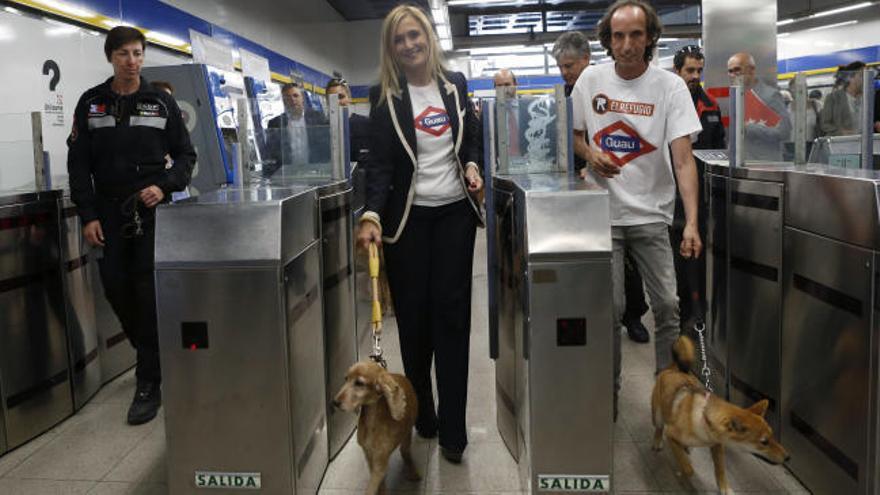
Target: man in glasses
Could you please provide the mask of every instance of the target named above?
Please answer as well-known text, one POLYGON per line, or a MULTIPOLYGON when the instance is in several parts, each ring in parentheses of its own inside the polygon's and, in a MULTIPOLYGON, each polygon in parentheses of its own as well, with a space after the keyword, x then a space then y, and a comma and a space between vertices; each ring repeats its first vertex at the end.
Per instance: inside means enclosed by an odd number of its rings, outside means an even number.
MULTIPOLYGON (((725 132, 721 117, 721 111, 716 101, 702 89, 701 81, 704 65, 704 57, 699 47, 691 45, 680 49, 675 55, 673 61, 674 70, 685 82, 689 90, 703 130, 692 145, 693 149, 726 149, 725 132)), ((705 308, 705 257, 700 257, 695 260, 686 260, 677 250, 673 249, 679 302, 680 319, 685 327, 690 327, 690 321, 703 315, 705 308)), ((685 219, 685 212, 680 194, 676 194, 674 217, 670 237, 673 246, 678 246, 682 241, 685 219)), ((705 208, 698 208, 698 226, 701 238, 705 238, 705 208)), ((699 197, 703 198, 703 168, 697 166, 699 197)))
MULTIPOLYGON (((362 163, 364 160, 369 150, 369 118, 365 116, 352 112, 350 108, 349 119, 350 149, 350 161, 355 162, 362 163)), ((337 77, 330 80, 325 87, 325 94, 328 100, 328 105, 331 98, 337 98, 341 107, 350 107, 352 100, 351 90, 349 84, 344 78, 337 77)))

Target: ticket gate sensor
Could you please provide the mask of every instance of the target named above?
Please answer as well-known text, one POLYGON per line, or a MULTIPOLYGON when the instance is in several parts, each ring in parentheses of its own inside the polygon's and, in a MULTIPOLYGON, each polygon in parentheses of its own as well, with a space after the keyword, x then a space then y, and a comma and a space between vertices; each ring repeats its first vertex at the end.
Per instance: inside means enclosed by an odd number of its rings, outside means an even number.
POLYGON ((156 236, 156 279, 159 333, 168 451, 168 487, 171 494, 190 494, 213 488, 258 489, 267 494, 316 494, 328 463, 321 280, 321 255, 316 192, 313 187, 221 189, 157 209, 156 236))
POLYGON ((612 464, 613 353, 612 282, 612 250, 608 192, 562 173, 541 175, 499 176, 494 177, 496 236, 491 248, 498 261, 498 323, 492 356, 496 361, 496 391, 499 431, 510 452, 519 463, 521 483, 532 492, 555 491, 610 491, 612 464))

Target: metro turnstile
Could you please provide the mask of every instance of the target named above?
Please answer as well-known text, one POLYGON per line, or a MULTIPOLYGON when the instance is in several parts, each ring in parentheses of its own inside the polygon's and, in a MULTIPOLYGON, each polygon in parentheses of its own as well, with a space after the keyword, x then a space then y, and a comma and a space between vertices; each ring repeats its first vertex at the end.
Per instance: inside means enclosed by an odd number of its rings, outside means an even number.
POLYGON ((64 287, 67 335, 70 357, 71 379, 75 409, 79 410, 100 388, 102 384, 101 364, 99 356, 93 292, 92 273, 88 265, 90 261, 89 250, 82 235, 81 223, 75 207, 68 196, 61 199, 60 209, 61 245, 61 270, 64 282, 64 287))
POLYGON ((0 193, 0 453, 18 446, 45 431, 71 414, 73 409, 69 376, 67 342, 65 336, 65 311, 60 264, 58 220, 59 191, 0 193))
POLYGON ((878 494, 878 436, 880 432, 878 390, 880 343, 880 258, 880 214, 878 210, 880 175, 876 172, 827 168, 819 171, 790 172, 786 174, 787 203, 784 238, 786 255, 784 275, 784 321, 782 343, 782 440, 792 457, 788 464, 793 473, 814 493, 878 494))
POLYGON ((347 180, 319 179, 306 180, 289 178, 276 181, 279 185, 308 185, 317 189, 321 220, 323 297, 327 386, 326 393, 329 453, 332 460, 344 446, 357 426, 357 415, 344 412, 332 405, 332 401, 345 382, 345 376, 349 367, 358 360, 355 308, 355 274, 353 250, 354 246, 352 204, 353 191, 347 180))
POLYGON ((766 418, 775 431, 779 432, 780 346, 782 319, 782 292, 784 189, 785 172, 794 168, 786 164, 763 163, 731 169, 727 166, 708 164, 708 180, 712 185, 708 255, 712 257, 710 274, 712 290, 708 354, 713 358, 715 392, 742 406, 748 406, 765 398, 769 403, 766 418))
POLYGON ((201 488, 259 486, 265 494, 316 493, 328 463, 321 279, 321 256, 316 189, 292 186, 288 188, 264 188, 219 190, 157 209, 156 268, 158 314, 168 452, 168 483, 170 493, 198 493, 201 488))
POLYGON ((493 177, 495 236, 489 239, 490 254, 496 264, 494 269, 498 318, 491 341, 492 356, 496 361, 497 426, 509 451, 519 463, 522 486, 531 491, 610 491, 612 459, 613 348, 611 238, 608 192, 562 173, 541 174, 499 176, 493 177))

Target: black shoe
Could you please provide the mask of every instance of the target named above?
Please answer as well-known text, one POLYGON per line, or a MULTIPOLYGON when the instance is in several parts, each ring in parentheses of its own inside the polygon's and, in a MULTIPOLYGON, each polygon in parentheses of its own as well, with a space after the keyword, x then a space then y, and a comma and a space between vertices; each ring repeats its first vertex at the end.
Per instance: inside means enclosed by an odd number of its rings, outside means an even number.
POLYGON ((456 464, 461 464, 463 456, 463 451, 455 451, 442 446, 440 446, 440 450, 441 454, 445 459, 451 463, 456 464))
POLYGON ((161 389, 158 383, 144 381, 138 382, 134 398, 128 412, 127 419, 128 425, 138 425, 146 423, 152 420, 157 414, 158 410, 161 405, 161 389))
POLYGON ((627 322, 624 322, 629 339, 637 343, 647 343, 650 339, 649 332, 639 319, 627 322))

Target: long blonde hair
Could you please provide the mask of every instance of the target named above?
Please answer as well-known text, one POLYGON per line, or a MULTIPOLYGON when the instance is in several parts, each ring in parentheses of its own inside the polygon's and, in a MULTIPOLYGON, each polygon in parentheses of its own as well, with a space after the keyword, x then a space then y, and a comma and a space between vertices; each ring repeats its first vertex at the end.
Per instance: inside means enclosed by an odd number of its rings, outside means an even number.
POLYGON ((380 76, 381 92, 379 103, 383 102, 389 89, 392 94, 398 94, 401 90, 399 82, 400 67, 394 57, 394 35, 400 22, 407 17, 412 17, 426 34, 428 49, 427 66, 432 79, 444 79, 445 61, 435 33, 432 24, 423 10, 415 6, 409 5, 399 5, 388 13, 383 22, 380 43, 380 51, 381 63, 380 76))

